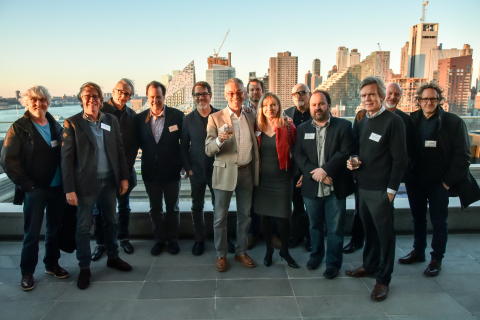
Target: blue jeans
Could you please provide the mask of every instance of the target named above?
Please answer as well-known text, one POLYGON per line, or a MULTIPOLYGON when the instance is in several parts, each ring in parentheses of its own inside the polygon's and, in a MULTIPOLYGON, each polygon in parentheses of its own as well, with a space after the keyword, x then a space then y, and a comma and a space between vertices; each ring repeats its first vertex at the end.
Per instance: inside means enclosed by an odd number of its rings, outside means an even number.
POLYGON ((91 258, 90 237, 90 231, 93 225, 93 210, 98 200, 102 212, 105 229, 106 250, 109 258, 114 258, 118 256, 118 245, 116 240, 117 226, 115 217, 117 185, 113 176, 105 179, 99 179, 95 182, 99 184, 99 193, 85 196, 78 196, 77 225, 76 237, 77 247, 77 258, 79 261, 79 265, 82 269, 90 267, 91 258))
POLYGON ((310 232, 312 248, 310 259, 316 261, 322 261, 325 254, 324 241, 324 224, 326 223, 328 230, 327 241, 326 266, 340 269, 343 261, 343 250, 344 232, 346 209, 346 199, 338 200, 333 191, 329 196, 323 197, 316 197, 312 199, 305 197, 303 198, 310 222, 310 232))
POLYGON ((29 275, 33 275, 38 261, 39 242, 44 213, 46 208, 45 256, 43 260, 47 269, 51 268, 57 265, 60 254, 58 246, 57 234, 60 229, 65 201, 65 197, 63 193, 63 187, 59 186, 47 188, 35 188, 31 191, 25 193, 23 212, 24 214, 24 238, 20 264, 22 276, 29 275))

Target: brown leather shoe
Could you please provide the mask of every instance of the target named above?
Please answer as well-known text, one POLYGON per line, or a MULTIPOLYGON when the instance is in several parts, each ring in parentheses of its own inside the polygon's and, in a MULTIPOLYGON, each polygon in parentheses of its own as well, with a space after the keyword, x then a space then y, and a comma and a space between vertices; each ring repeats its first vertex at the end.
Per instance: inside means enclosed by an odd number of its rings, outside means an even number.
POLYGON ((128 263, 124 261, 119 257, 118 256, 114 258, 110 258, 110 256, 107 261, 107 267, 113 268, 118 270, 127 272, 132 270, 132 267, 128 263))
POLYGON ((358 267, 360 268, 346 270, 345 273, 347 276, 359 278, 360 277, 373 277, 373 274, 369 273, 367 270, 362 267, 358 267))
POLYGON ((389 291, 389 286, 378 283, 377 283, 374 288, 371 294, 371 296, 372 300, 377 301, 382 301, 386 299, 389 291))
POLYGON ((69 275, 69 273, 64 269, 58 265, 55 266, 51 268, 46 268, 45 273, 51 275, 55 276, 55 277, 60 279, 67 278, 69 275))
POLYGON ((405 256, 398 259, 399 263, 402 264, 412 264, 418 262, 424 262, 425 260, 425 255, 424 253, 422 254, 419 252, 415 250, 412 250, 410 253, 405 256))
POLYGON ((245 253, 241 255, 235 255, 235 260, 239 261, 246 267, 250 268, 254 268, 255 266, 255 262, 245 253))
POLYGON ((425 269, 424 274, 431 277, 438 276, 441 269, 441 261, 435 260, 437 259, 432 259, 429 264, 427 268, 425 269))
POLYGON ((31 290, 35 287, 34 283, 34 279, 33 275, 24 275, 26 276, 22 276, 21 282, 21 286, 22 290, 26 291, 31 290))
POLYGON ((217 257, 216 267, 219 272, 225 272, 227 269, 227 264, 226 257, 217 257))

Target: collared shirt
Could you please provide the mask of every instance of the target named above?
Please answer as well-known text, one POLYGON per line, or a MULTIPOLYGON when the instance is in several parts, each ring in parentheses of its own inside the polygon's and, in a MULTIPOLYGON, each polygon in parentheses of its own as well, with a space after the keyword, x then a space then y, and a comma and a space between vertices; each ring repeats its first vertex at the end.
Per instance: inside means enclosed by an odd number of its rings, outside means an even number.
POLYGON ((96 128, 98 131, 98 126, 101 122, 105 116, 105 114, 104 113, 99 111, 98 114, 98 119, 99 120, 95 121, 88 116, 84 111, 83 116, 83 118, 88 121, 90 122, 94 122, 96 124, 96 128))
POLYGON ((108 160, 108 158, 104 142, 104 128, 99 128, 99 124, 101 124, 105 114, 99 111, 98 116, 98 121, 93 120, 84 112, 83 117, 88 123, 96 143, 97 147, 98 154, 97 171, 97 179, 103 179, 109 177, 113 172, 112 166, 108 160))
POLYGON ((237 149, 237 162, 238 166, 242 166, 247 164, 251 162, 252 160, 253 143, 250 134, 250 129, 246 117, 245 113, 243 109, 242 110, 239 117, 228 107, 228 108, 234 131, 234 137, 236 141, 237 149))
MULTIPOLYGON (((323 126, 319 126, 315 121, 312 121, 312 125, 316 130, 316 140, 318 159, 318 164, 319 168, 325 164, 325 153, 324 155, 325 147, 325 140, 328 126, 330 125, 331 115, 327 122, 323 126)), ((318 190, 317 197, 322 197, 329 196, 333 190, 333 185, 328 185, 322 182, 319 182, 319 186, 318 190)))
POLYGON ((156 143, 158 143, 161 137, 164 128, 165 120, 165 107, 164 107, 162 112, 160 115, 156 116, 153 114, 151 110, 150 111, 150 118, 151 116, 150 122, 152 133, 155 139, 156 143))
POLYGON ((116 110, 112 113, 112 114, 116 116, 119 121, 120 121, 121 116, 126 112, 126 108, 127 108, 126 104, 120 109, 119 110, 115 104, 114 106, 116 110))
POLYGON ((297 127, 301 124, 307 121, 311 118, 311 115, 309 109, 308 109, 304 112, 299 111, 297 107, 296 106, 292 107, 295 108, 293 115, 293 119, 292 119, 295 126, 297 127))
POLYGON ((367 111, 366 113, 366 117, 372 119, 378 116, 386 110, 384 106, 382 105, 380 109, 372 115, 367 111))

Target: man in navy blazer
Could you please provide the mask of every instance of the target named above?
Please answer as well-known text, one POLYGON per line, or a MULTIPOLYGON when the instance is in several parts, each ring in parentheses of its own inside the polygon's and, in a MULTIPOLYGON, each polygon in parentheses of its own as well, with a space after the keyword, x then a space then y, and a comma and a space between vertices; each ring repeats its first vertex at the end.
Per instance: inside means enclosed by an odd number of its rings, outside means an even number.
POLYGON ((141 165, 142 175, 150 203, 150 213, 154 235, 155 244, 151 251, 151 255, 159 255, 162 251, 166 241, 168 241, 168 250, 170 254, 176 254, 180 251, 177 243, 180 218, 178 203, 180 188, 180 174, 182 167, 182 162, 180 148, 180 137, 183 123, 184 113, 178 110, 164 106, 166 90, 165 86, 159 82, 153 81, 146 86, 147 98, 150 108, 136 116, 137 127, 137 135, 142 153, 141 165), (163 211, 162 197, 165 197, 166 215, 163 211))
POLYGON ((354 144, 352 128, 349 121, 331 116, 330 112, 331 100, 328 92, 321 90, 314 90, 310 99, 310 110, 312 118, 297 128, 297 139, 294 151, 295 162, 303 173, 302 185, 301 189, 310 222, 310 232, 312 247, 310 258, 306 267, 311 270, 317 269, 325 254, 324 241, 324 223, 328 226, 325 278, 332 279, 336 277, 342 265, 343 251, 342 253, 346 207, 346 197, 354 192, 353 177, 345 166, 346 161, 354 150, 354 144))

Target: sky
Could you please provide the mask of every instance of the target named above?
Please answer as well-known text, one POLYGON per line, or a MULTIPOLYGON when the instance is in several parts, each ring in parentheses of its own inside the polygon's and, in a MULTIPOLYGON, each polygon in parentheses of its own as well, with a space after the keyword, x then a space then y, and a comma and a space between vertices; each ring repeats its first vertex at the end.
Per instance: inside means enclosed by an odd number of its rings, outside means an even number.
MULTIPOLYGON (((55 96, 76 94, 83 83, 93 81, 101 85, 105 92, 110 92, 117 81, 124 77, 134 80, 138 92, 142 95, 146 84, 153 80, 161 81, 161 75, 172 74, 172 70, 181 70, 194 59, 197 81, 206 80, 207 58, 218 50, 228 30, 230 31, 220 52, 220 57, 232 53, 232 66, 236 68, 236 76, 246 81, 249 72, 254 71, 261 77, 268 72, 269 58, 287 50, 298 57, 299 82, 304 82, 304 75, 311 69, 313 59, 321 59, 321 74, 324 78, 335 63, 336 50, 340 46, 359 49, 362 60, 381 45, 382 50, 391 52, 390 69, 399 74, 401 49, 408 40, 410 27, 420 22, 423 0, 403 0, 399 1, 371 0, 344 1, 306 0, 299 2, 279 0, 209 1, 161 1, 155 0, 117 1, 54 1, 0 0, 0 97, 13 97, 16 90, 23 92, 33 85, 43 85, 55 96)), ((473 49, 473 81, 478 77, 480 66, 480 37, 477 33, 480 28, 480 0, 431 0, 427 7, 426 22, 439 23, 438 44, 442 43, 444 49, 461 48, 469 43, 473 49)))

